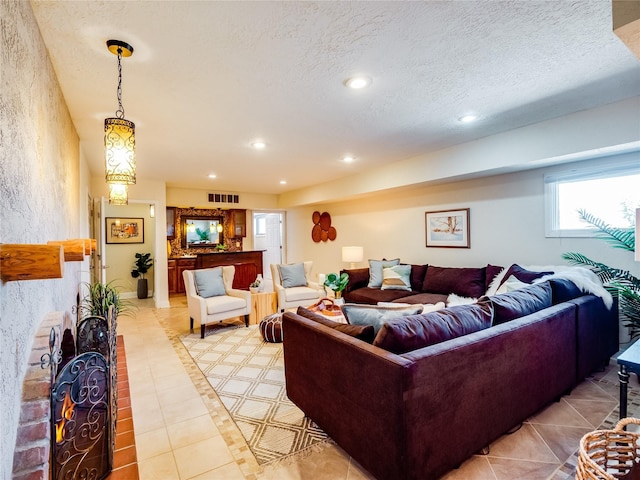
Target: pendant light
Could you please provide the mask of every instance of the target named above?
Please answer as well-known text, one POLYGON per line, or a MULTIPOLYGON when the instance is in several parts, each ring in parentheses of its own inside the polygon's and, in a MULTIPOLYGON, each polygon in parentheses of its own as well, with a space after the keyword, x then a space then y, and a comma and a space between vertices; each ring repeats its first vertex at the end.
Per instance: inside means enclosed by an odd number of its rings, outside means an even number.
POLYGON ((108 184, 109 188, 109 204, 114 205, 128 205, 128 196, 127 185, 121 184, 108 184))
POLYGON ((104 130, 106 182, 112 184, 130 185, 136 183, 135 136, 135 124, 124 118, 124 109, 122 103, 122 79, 121 58, 131 56, 133 52, 133 47, 126 43, 118 40, 107 40, 107 46, 110 52, 118 56, 118 80, 117 91, 118 109, 113 117, 105 119, 104 130))

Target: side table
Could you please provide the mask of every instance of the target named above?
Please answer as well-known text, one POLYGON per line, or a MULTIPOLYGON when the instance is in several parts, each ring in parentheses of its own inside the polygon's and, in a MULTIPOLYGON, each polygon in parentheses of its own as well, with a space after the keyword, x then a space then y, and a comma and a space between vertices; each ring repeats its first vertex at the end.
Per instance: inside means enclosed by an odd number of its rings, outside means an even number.
POLYGON ((277 298, 275 292, 261 292, 257 293, 251 293, 251 310, 249 324, 258 324, 263 318, 276 312, 277 306, 277 298))
POLYGON ((627 417, 627 396, 630 373, 634 373, 640 375, 640 341, 637 341, 629 347, 617 358, 617 362, 620 366, 618 374, 620 389, 620 419, 627 417))

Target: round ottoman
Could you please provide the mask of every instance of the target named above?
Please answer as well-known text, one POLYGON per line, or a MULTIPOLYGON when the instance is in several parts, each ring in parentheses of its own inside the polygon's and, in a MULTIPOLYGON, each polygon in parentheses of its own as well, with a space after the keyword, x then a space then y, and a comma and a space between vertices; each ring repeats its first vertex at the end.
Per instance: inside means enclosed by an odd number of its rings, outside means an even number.
POLYGON ((282 322, 282 313, 277 313, 268 316, 261 320, 259 325, 259 329, 263 338, 266 342, 275 343, 280 343, 283 341, 282 322))

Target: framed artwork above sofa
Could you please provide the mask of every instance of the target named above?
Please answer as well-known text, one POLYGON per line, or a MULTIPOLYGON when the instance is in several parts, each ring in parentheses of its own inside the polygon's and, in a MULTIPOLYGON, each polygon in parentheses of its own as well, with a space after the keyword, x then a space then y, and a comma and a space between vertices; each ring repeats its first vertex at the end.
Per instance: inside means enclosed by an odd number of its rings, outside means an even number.
POLYGON ((470 208, 464 209, 425 212, 426 247, 470 248, 470 208))

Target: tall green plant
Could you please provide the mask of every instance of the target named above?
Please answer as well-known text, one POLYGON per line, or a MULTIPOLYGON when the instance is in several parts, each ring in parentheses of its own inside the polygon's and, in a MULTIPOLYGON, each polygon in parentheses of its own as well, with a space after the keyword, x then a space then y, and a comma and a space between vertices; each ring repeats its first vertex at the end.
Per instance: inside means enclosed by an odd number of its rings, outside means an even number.
MULTIPOLYGON (((623 325, 629 328, 631 340, 640 336, 640 279, 634 276, 627 270, 615 268, 593 260, 579 253, 569 252, 562 254, 562 258, 575 265, 585 266, 596 273, 607 290, 619 299, 619 306, 622 317, 623 325)), ((582 220, 592 225, 598 229, 597 236, 603 239, 615 248, 620 248, 631 252, 635 252, 635 232, 633 227, 627 228, 619 228, 610 226, 600 218, 596 217, 581 209, 577 212, 582 220)))
POLYGON ((131 272, 131 277, 136 278, 140 277, 140 278, 144 279, 144 276, 147 272, 153 265, 153 261, 151 258, 151 253, 136 253, 135 256, 134 268, 131 272))
POLYGON ((114 306, 115 315, 126 315, 130 313, 133 308, 133 304, 125 300, 121 299, 118 291, 113 282, 105 283, 83 283, 86 287, 86 295, 81 299, 80 306, 80 317, 83 318, 89 316, 99 316, 106 317, 110 306, 114 306))

